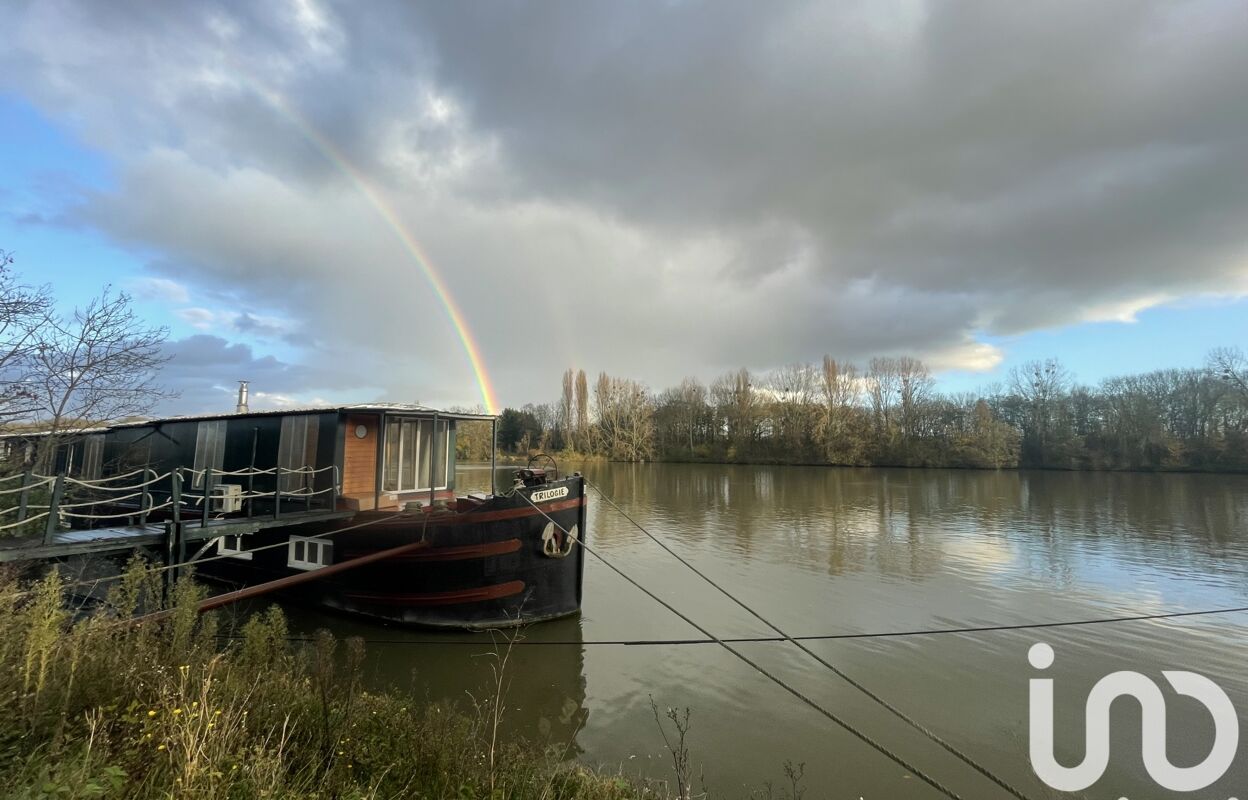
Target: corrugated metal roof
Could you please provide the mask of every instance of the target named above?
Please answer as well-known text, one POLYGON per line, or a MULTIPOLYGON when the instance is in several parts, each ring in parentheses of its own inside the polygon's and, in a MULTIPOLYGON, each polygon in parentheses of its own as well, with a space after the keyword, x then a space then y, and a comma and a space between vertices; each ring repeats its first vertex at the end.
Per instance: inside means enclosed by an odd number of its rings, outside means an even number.
MULTIPOLYGON (((113 430, 188 421, 200 421, 241 418, 278 416, 314 413, 339 413, 364 412, 430 415, 436 414, 440 417, 459 420, 480 420, 489 421, 495 419, 497 415, 451 412, 417 404, 377 402, 356 404, 290 407, 243 413, 230 412, 172 416, 130 421, 69 431, 64 433, 82 434, 99 433, 113 430)), ((49 430, 19 430, 0 434, 0 438, 20 436, 29 437, 49 434, 49 430)))

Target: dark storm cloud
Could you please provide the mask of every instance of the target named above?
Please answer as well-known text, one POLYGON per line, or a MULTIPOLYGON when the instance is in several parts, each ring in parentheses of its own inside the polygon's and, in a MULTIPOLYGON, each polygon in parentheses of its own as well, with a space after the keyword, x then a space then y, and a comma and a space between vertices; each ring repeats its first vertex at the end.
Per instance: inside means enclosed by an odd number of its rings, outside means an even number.
POLYGON ((998 355, 974 338, 981 333, 1016 333, 1090 319, 1126 319, 1142 308, 1196 293, 1237 294, 1247 290, 1248 49, 1240 46, 1246 11, 1234 4, 766 3, 698 2, 467 4, 322 5, 311 1, 230 6, 32 4, 17 11, 0 81, 68 121, 123 164, 119 188, 90 195, 72 218, 161 257, 153 274, 188 281, 159 264, 197 264, 193 280, 240 307, 286 319, 376 371, 376 381, 399 399, 472 401, 447 387, 471 379, 458 340, 413 258, 316 138, 329 142, 354 165, 423 246, 461 304, 508 402, 546 398, 566 363, 625 372, 657 384, 744 364, 759 369, 828 352, 851 358, 910 351, 946 367, 988 368, 998 355))
POLYGON ((257 407, 279 405, 293 397, 306 397, 311 392, 345 388, 342 374, 316 365, 292 364, 269 355, 256 355, 248 345, 230 342, 219 337, 205 334, 168 341, 163 352, 170 359, 160 373, 160 384, 177 396, 163 403, 159 411, 173 413, 204 413, 232 410, 238 380, 250 380, 261 394, 256 400, 257 407))

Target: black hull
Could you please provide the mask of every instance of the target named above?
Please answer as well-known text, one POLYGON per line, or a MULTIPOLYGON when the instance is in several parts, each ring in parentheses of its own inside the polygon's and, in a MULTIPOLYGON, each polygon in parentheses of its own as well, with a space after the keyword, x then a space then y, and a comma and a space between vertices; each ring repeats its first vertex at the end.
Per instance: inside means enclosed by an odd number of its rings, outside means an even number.
MULTIPOLYGON (((585 537, 586 525, 585 487, 583 477, 572 477, 493 498, 471 508, 464 502, 458 511, 366 512, 344 522, 260 532, 247 537, 244 556, 208 560, 198 567, 199 575, 241 586, 256 586, 308 572, 289 565, 290 547, 281 545, 293 537, 315 537, 332 542, 334 566, 324 576, 276 591, 279 598, 399 624, 437 628, 476 629, 507 627, 578 614, 581 604, 585 551, 549 525, 548 515, 559 527, 585 537), (402 547, 402 553, 356 567, 347 567, 355 559, 402 547), (519 494, 536 498, 543 515, 519 494)), ((204 555, 218 555, 215 546, 204 555)))

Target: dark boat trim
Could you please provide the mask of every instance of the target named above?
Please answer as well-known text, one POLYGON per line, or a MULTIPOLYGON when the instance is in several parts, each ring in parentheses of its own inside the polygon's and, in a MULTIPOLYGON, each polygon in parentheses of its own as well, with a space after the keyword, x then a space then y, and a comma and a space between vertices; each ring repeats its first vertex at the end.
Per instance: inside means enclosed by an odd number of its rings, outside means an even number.
MULTIPOLYGON (((458 561, 513 553, 519 550, 523 543, 517 538, 497 542, 471 545, 432 547, 418 552, 396 557, 392 560, 399 562, 458 561)), ((367 551, 347 551, 342 555, 346 558, 352 558, 366 554, 367 551)))
POLYGON ((468 589, 429 593, 396 594, 392 593, 348 593, 344 595, 348 599, 383 605, 449 605, 465 603, 480 602, 513 596, 523 591, 526 585, 524 581, 516 580, 490 586, 468 589))
MULTIPOLYGON (((541 512, 529 505, 516 508, 496 511, 478 512, 449 513, 442 515, 435 513, 429 516, 426 524, 430 527, 441 527, 471 525, 479 523, 515 519, 539 515, 542 511, 548 514, 582 506, 586 503, 585 496, 554 502, 537 504, 541 512)), ((404 523, 397 521, 393 523, 386 521, 375 526, 383 529, 391 525, 403 525, 404 523)))

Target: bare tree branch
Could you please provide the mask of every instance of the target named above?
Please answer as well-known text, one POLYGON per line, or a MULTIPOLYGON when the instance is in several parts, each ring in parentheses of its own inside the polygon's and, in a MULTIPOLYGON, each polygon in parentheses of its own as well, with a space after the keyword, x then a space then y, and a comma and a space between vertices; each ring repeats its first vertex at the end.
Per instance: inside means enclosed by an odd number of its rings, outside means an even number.
POLYGON ((64 434, 150 411, 158 401, 174 396, 156 383, 156 372, 168 359, 162 347, 169 334, 165 327, 149 327, 133 312, 129 295, 106 287, 98 297, 66 317, 50 317, 33 335, 29 383, 35 398, 38 416, 51 432, 42 460, 64 434))

